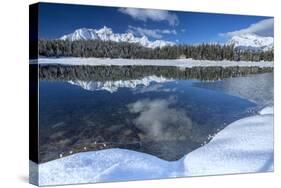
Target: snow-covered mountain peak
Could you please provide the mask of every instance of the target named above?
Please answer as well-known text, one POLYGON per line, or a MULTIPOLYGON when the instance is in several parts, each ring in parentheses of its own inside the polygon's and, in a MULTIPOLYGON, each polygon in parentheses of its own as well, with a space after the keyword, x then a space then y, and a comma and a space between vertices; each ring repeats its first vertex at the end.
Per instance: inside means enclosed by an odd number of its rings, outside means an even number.
POLYGON ((95 37, 93 36, 92 35, 93 32, 89 29, 83 28, 79 28, 81 29, 77 29, 71 34, 73 35, 65 35, 60 38, 62 40, 72 40, 70 41, 79 40, 86 40, 87 38, 91 38, 95 37))
POLYGON ((96 30, 97 33, 102 34, 113 34, 113 33, 112 29, 105 26, 104 27, 98 30, 96 30))
POLYGON ((174 45, 175 43, 169 41, 161 40, 150 41, 147 37, 147 36, 138 37, 134 36, 134 34, 129 32, 125 33, 114 33, 112 29, 108 27, 104 26, 104 27, 100 29, 96 29, 82 28, 76 30, 72 33, 60 37, 61 40, 68 40, 72 41, 79 40, 98 40, 109 41, 120 42, 137 43, 145 47, 152 48, 168 46, 174 45))
POLYGON ((265 37, 253 34, 245 34, 241 35, 234 36, 226 43, 229 44, 233 44, 235 48, 246 49, 258 50, 265 51, 273 49, 274 42, 273 41, 273 37, 265 37))

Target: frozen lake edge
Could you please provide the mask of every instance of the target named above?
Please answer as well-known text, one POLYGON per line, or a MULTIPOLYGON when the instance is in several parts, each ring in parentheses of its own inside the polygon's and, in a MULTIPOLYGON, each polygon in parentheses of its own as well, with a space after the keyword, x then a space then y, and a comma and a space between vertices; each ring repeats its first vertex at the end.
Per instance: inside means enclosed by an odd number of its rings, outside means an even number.
POLYGON ((41 58, 34 60, 30 60, 30 64, 50 64, 73 65, 81 65, 104 66, 109 66, 113 65, 120 66, 127 66, 131 65, 140 66, 173 66, 185 68, 198 67, 196 66, 209 67, 215 66, 228 67, 233 67, 237 66, 242 67, 273 67, 274 64, 273 61, 261 61, 257 62, 251 61, 234 61, 224 60, 218 61, 204 60, 182 59, 144 59, 116 59, 94 58, 75 58, 68 57, 64 58, 41 58))
POLYGON ((125 149, 108 149, 104 150, 78 153, 73 155, 38 165, 30 161, 31 177, 30 182, 43 186, 47 185, 83 183, 92 183, 96 182, 134 180, 165 178, 191 176, 214 175, 225 174, 259 172, 266 172, 273 171, 273 166, 274 162, 273 155, 273 107, 266 107, 259 114, 237 120, 218 133, 209 143, 199 148, 188 154, 179 160, 170 162, 163 160, 151 155, 125 149), (36 175, 39 169, 40 174, 37 180, 36 175))

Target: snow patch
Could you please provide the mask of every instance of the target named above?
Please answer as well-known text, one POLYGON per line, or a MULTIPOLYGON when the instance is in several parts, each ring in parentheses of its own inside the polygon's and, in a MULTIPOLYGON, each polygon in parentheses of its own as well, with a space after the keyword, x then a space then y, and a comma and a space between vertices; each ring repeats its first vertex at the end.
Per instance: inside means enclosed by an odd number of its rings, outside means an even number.
POLYGON ((264 115, 273 114, 274 112, 274 111, 273 107, 266 107, 259 112, 260 115, 264 115))
POLYGON ((204 60, 182 59, 167 60, 155 59, 117 59, 95 58, 80 58, 74 57, 76 58, 40 58, 37 60, 31 60, 30 63, 46 64, 50 64, 73 65, 82 65, 105 66, 109 66, 113 65, 120 66, 131 66, 135 65, 150 66, 174 66, 182 68, 188 68, 200 66, 203 67, 217 66, 226 67, 231 67, 235 66, 244 67, 250 67, 254 66, 261 67, 273 67, 273 61, 261 61, 257 62, 247 61, 230 61, 226 60, 218 61, 204 60))

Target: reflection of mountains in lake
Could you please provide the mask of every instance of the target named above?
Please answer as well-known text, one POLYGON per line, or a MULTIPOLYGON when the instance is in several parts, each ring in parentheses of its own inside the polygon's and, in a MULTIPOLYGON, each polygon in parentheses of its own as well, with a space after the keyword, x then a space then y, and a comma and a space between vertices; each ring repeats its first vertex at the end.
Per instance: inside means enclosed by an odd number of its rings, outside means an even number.
POLYGON ((237 66, 233 67, 202 67, 182 68, 170 66, 87 66, 83 65, 79 66, 55 65, 40 65, 39 74, 41 80, 75 80, 88 81, 92 80, 99 81, 105 81, 128 80, 138 80, 143 79, 143 77, 154 75, 158 77, 161 77, 177 79, 187 79, 210 80, 218 80, 231 77, 245 76, 245 75, 261 73, 272 72, 274 68, 270 67, 241 67, 237 66))
POLYGON ((141 85, 144 86, 148 86, 153 82, 157 83, 161 83, 169 81, 169 79, 167 79, 161 76, 160 77, 154 76, 147 76, 141 79, 126 80, 106 81, 92 81, 72 80, 68 81, 68 83, 79 86, 86 90, 92 91, 103 90, 109 91, 111 93, 115 92, 120 88, 136 88, 136 87, 141 85))
MULTIPOLYGON (((251 109, 257 106, 248 100, 226 94, 209 85, 195 85, 191 79, 208 80, 217 80, 230 77, 236 77, 251 74, 247 79, 243 79, 242 83, 235 81, 237 78, 226 79, 225 87, 238 84, 252 86, 247 93, 254 93, 261 88, 256 83, 258 73, 272 72, 273 68, 245 67, 204 67, 182 68, 167 66, 90 66, 48 65, 40 65, 39 74, 40 78, 39 87, 39 117, 39 132, 40 136, 39 163, 41 163, 80 152, 114 148, 124 148, 151 154, 163 159, 171 161, 180 159, 184 155, 209 142, 216 133, 235 120, 245 117, 252 113, 251 109)), ((260 80, 264 80, 264 86, 273 82, 269 79, 265 79, 262 73, 260 80)), ((235 87, 235 91, 240 93, 241 87, 235 87)), ((205 84, 214 82, 201 82, 205 84)))

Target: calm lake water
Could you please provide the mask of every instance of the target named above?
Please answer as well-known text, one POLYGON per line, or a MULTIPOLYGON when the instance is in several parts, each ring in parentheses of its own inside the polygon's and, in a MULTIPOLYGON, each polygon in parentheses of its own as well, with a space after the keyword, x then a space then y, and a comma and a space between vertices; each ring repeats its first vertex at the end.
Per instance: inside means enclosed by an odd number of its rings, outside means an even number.
POLYGON ((255 113, 264 105, 273 98, 271 92, 267 96, 263 93, 273 88, 272 73, 258 74, 235 78, 228 78, 221 81, 204 81, 158 76, 152 74, 132 79, 125 78, 114 80, 79 80, 70 78, 62 80, 57 79, 45 80, 40 80, 40 116, 39 120, 40 126, 40 152, 39 161, 44 162, 79 152, 97 150, 109 148, 125 148, 148 153, 169 161, 180 159, 184 155, 205 144, 218 132, 232 122, 255 113), (263 87, 256 80, 262 80, 263 87), (267 102, 259 101, 266 98, 267 102), (259 96, 254 95, 258 92, 259 96))

